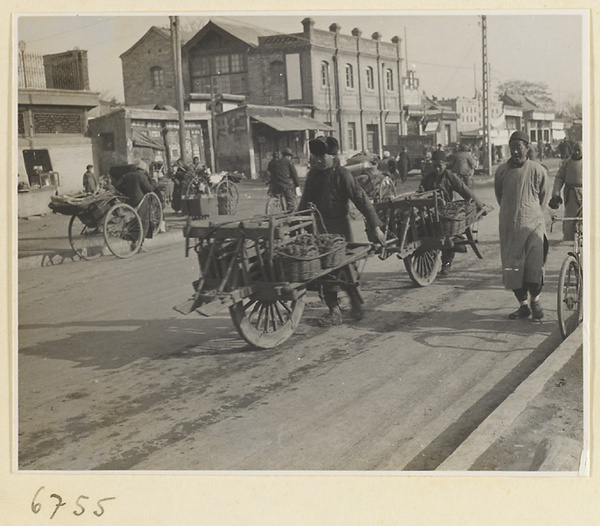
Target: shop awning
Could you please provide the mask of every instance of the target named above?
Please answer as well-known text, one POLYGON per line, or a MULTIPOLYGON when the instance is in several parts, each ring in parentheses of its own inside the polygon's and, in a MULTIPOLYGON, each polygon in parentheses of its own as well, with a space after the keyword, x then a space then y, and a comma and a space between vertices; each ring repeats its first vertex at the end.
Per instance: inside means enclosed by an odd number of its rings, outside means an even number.
POLYGON ((435 121, 431 121, 426 124, 425 133, 428 133, 437 131, 439 122, 435 121))
POLYGON ((152 148, 158 150, 163 150, 164 146, 160 143, 152 138, 148 137, 139 131, 137 130, 133 130, 133 135, 132 139, 135 146, 152 148))
POLYGON ((332 127, 308 117, 296 116, 268 116, 270 117, 256 115, 252 115, 252 119, 262 123, 278 131, 301 131, 308 130, 335 131, 332 127))

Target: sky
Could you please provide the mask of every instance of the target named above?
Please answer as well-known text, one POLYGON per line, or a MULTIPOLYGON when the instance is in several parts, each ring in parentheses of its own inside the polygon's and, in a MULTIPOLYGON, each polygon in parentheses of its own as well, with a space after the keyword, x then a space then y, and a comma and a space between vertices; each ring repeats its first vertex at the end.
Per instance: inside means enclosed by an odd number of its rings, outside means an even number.
MULTIPOLYGON (((416 70, 421 86, 428 95, 443 98, 462 96, 471 97, 482 84, 482 45, 481 12, 446 12, 436 11, 420 12, 380 11, 320 13, 302 12, 288 12, 284 15, 269 13, 227 17, 246 24, 269 28, 279 33, 302 33, 301 20, 309 16, 315 20, 315 28, 325 30, 334 22, 341 26, 341 33, 349 35, 354 28, 359 28, 368 39, 377 30, 388 43, 395 35, 403 39, 402 55, 407 58, 406 64, 416 70)), ((584 64, 588 43, 582 36, 585 23, 582 12, 540 10, 522 12, 486 11, 491 89, 509 80, 521 80, 546 83, 553 98, 560 105, 568 101, 581 102, 581 89, 587 79, 587 68, 584 64)), ((139 40, 152 25, 169 27, 169 17, 109 14, 71 15, 20 16, 17 21, 16 41, 25 41, 27 52, 47 54, 61 52, 77 47, 88 51, 91 90, 123 101, 121 62, 119 56, 139 40)), ((211 18, 223 17, 217 13, 174 13, 180 15, 182 24, 199 28, 211 18)))

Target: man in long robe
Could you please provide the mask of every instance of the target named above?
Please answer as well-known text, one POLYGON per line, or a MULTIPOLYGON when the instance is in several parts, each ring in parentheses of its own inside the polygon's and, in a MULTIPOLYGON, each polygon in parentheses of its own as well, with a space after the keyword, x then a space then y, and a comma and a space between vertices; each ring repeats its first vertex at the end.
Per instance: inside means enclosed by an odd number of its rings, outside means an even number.
MULTIPOLYGON (((571 157, 562 163, 554 180, 552 195, 549 205, 552 209, 557 209, 564 200, 564 213, 565 219, 577 217, 581 207, 583 198, 582 191, 582 142, 575 142, 573 146, 571 157), (560 195, 564 186, 563 195, 564 199, 560 195)), ((574 238, 575 230, 576 226, 574 221, 563 221, 563 239, 571 242, 574 238)))
POLYGON ((519 308, 508 316, 511 319, 525 318, 531 316, 533 320, 541 320, 544 314, 540 301, 544 275, 544 266, 548 248, 548 242, 546 236, 543 209, 546 196, 546 171, 539 163, 527 159, 529 140, 527 134, 521 131, 516 131, 510 136, 509 145, 511 157, 507 162, 498 167, 495 177, 495 195, 500 206, 499 217, 499 226, 501 257, 503 269, 503 281, 505 288, 513 291, 519 303, 519 308))

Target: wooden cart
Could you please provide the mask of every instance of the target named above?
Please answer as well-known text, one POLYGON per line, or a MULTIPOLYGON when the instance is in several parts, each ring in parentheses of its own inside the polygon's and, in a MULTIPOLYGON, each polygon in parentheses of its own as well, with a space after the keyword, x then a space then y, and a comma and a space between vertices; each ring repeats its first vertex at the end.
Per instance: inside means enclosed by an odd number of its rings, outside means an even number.
MULTIPOLYGON (((477 230, 479 219, 489 211, 489 207, 481 211, 475 210, 462 220, 454 222, 445 219, 439 215, 444 202, 440 189, 426 192, 416 192, 399 195, 393 199, 373 204, 384 225, 383 229, 389 241, 379 255, 382 260, 393 254, 403 260, 410 278, 418 286, 427 286, 434 281, 441 267, 441 253, 443 249, 450 249, 470 246, 478 258, 483 259, 477 247, 477 230)), ((369 232, 369 238, 375 242, 374 236, 369 232)))
POLYGON ((184 230, 187 257, 191 249, 196 252, 200 267, 200 278, 193 283, 195 292, 193 298, 174 309, 186 315, 194 311, 209 316, 227 308, 238 333, 251 345, 261 348, 272 348, 286 341, 294 332, 300 321, 304 308, 303 298, 307 290, 318 290, 324 283, 335 283, 348 293, 353 300, 362 302, 355 262, 367 256, 372 249, 372 244, 348 244, 339 263, 329 268, 321 268, 319 261, 300 281, 290 280, 282 248, 300 235, 320 233, 320 228, 315 209, 297 212, 254 217, 243 221, 200 226, 197 221, 189 220, 184 230))

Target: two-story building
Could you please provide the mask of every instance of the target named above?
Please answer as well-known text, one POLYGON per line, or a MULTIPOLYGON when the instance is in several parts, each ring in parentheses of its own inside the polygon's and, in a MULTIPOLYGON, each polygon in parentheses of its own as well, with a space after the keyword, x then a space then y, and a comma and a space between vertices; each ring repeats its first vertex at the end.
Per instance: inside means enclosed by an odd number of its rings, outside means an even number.
MULTIPOLYGON (((290 142, 296 146, 301 163, 308 158, 307 140, 318 133, 331 133, 339 139, 342 151, 365 150, 380 154, 385 144, 396 142, 403 131, 402 108, 400 39, 396 37, 385 43, 378 32, 364 39, 359 28, 353 29, 350 35, 343 34, 339 25, 333 24, 326 30, 316 29, 312 18, 302 20, 303 32, 281 35, 269 30, 221 19, 210 21, 182 46, 183 77, 186 107, 199 97, 208 97, 214 117, 217 113, 216 98, 236 96, 244 97, 238 105, 247 104, 248 132, 252 135, 258 128, 250 125, 254 120, 272 129, 272 136, 282 140, 270 142, 269 134, 263 133, 262 141, 252 136, 246 143, 248 154, 236 153, 237 157, 245 157, 252 177, 256 176, 275 150, 290 142), (282 116, 298 118, 295 123, 279 121, 278 127, 259 120, 262 107, 274 108, 281 108, 282 116), (262 146, 251 151, 250 145, 257 143, 262 146)), ((153 28, 133 47, 121 55, 126 105, 135 106, 153 103, 176 105, 172 53, 166 51, 169 41, 167 31, 153 28)), ((217 169, 221 157, 228 170, 233 152, 223 150, 229 142, 214 140, 217 169)))
POLYGON ((51 55, 40 55, 27 53, 23 50, 19 52, 18 69, 17 152, 18 198, 18 215, 22 217, 48 212, 49 197, 55 193, 74 193, 82 190, 82 177, 87 165, 93 163, 92 144, 87 132, 88 126, 87 111, 98 105, 99 94, 90 91, 88 73, 87 52, 79 49, 51 55))

